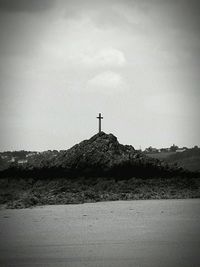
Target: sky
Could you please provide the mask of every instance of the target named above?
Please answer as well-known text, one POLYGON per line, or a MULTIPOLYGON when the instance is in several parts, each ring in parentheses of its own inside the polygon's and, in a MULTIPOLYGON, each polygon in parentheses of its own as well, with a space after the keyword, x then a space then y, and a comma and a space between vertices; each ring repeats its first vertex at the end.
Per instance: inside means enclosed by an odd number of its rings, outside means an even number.
POLYGON ((200 2, 195 0, 64 0, 0 0, 0 147, 0 151, 13 150, 34 150, 41 151, 51 149, 67 149, 79 142, 92 136, 98 132, 98 112, 103 114, 102 130, 107 133, 113 133, 121 143, 133 145, 137 149, 151 146, 156 147, 168 147, 173 144, 190 147, 200 144, 200 127, 199 123, 200 107, 200 2))

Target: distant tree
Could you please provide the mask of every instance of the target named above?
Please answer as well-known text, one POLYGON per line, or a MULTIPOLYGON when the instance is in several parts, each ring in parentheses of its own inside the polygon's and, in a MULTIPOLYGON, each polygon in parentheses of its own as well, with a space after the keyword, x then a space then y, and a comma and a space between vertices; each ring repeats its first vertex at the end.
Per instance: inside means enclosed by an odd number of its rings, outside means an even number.
POLYGON ((170 148, 171 153, 172 152, 175 152, 179 147, 177 145, 173 144, 170 148))

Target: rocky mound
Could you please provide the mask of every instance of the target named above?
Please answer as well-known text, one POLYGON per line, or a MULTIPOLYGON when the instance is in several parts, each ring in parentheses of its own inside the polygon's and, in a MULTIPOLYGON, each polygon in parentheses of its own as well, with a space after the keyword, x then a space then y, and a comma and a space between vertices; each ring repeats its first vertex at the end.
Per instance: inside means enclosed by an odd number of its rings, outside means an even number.
POLYGON ((61 154, 56 158, 55 163, 56 167, 61 167, 69 169, 80 170, 92 170, 94 171, 101 170, 105 172, 109 170, 115 166, 117 166, 122 163, 130 161, 131 158, 135 158, 139 155, 132 146, 128 145, 121 145, 115 136, 111 134, 106 134, 103 132, 95 135, 91 138, 80 143, 72 147, 72 148, 61 154))
POLYGON ((127 176, 131 177, 135 176, 144 177, 151 177, 167 175, 172 173, 176 174, 182 172, 181 168, 170 167, 165 163, 156 159, 146 157, 144 154, 137 151, 130 145, 123 145, 119 143, 116 137, 112 134, 107 134, 102 132, 95 135, 88 140, 85 140, 69 149, 68 150, 59 152, 56 156, 52 153, 47 154, 43 153, 30 159, 27 164, 20 168, 20 171, 28 172, 30 177, 30 174, 42 176, 96 176, 127 176))

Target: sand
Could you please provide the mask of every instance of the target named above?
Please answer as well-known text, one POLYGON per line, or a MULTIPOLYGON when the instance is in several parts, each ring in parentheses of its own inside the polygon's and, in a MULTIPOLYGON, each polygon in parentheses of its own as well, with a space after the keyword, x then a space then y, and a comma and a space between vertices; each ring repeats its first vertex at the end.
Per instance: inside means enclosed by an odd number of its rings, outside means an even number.
POLYGON ((152 267, 161 266, 171 267, 176 266, 187 267, 200 266, 200 199, 189 200, 155 200, 125 201, 90 203, 75 205, 61 205, 37 207, 32 209, 12 210, 0 210, 0 266, 10 266, 14 267, 33 266, 51 266, 55 267, 60 266, 93 266, 124 267, 129 266, 152 267))

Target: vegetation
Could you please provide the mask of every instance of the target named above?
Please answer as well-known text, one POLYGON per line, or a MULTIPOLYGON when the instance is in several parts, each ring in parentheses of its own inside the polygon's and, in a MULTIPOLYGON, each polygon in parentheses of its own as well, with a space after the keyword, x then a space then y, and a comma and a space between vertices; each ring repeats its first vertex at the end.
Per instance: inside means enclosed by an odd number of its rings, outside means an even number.
POLYGON ((150 153, 146 154, 147 156, 153 158, 163 160, 161 159, 166 159, 170 156, 178 153, 174 152, 160 152, 158 153, 150 153))
POLYGON ((199 172, 200 170, 200 148, 196 147, 193 147, 195 148, 185 150, 185 151, 177 153, 178 152, 167 152, 155 153, 151 153, 147 154, 147 156, 152 158, 164 160, 166 162, 171 166, 171 165, 175 165, 187 170, 194 172, 199 172))
POLYGON ((167 162, 171 164, 172 164, 176 163, 179 166, 191 171, 200 171, 200 148, 194 147, 196 148, 189 149, 181 153, 177 153, 173 155, 171 155, 168 159, 167 157, 167 162))
MULTIPOLYGON (((54 204, 63 204, 91 202, 98 201, 136 199, 181 198, 189 198, 200 197, 199 185, 200 175, 198 167, 193 173, 180 167, 187 165, 183 161, 192 163, 196 162, 200 163, 200 149, 196 148, 192 150, 188 150, 181 153, 174 152, 164 160, 155 159, 135 150, 132 146, 120 144, 114 135, 101 132, 65 151, 48 151, 40 153, 29 153, 22 151, 17 157, 26 156, 26 163, 20 165, 18 161, 10 161, 9 165, 4 164, 0 172, 0 204, 5 207, 14 208, 23 208, 37 205, 54 204)), ((0 158, 10 160, 10 156, 5 154, 0 158)))
POLYGON ((187 198, 196 198, 200 197, 200 178, 185 178, 181 177, 165 178, 155 178, 143 179, 134 177, 126 180, 119 178, 87 177, 89 178, 82 177, 74 179, 66 178, 42 179, 33 179, 31 178, 27 179, 5 178, 0 180, 0 203, 2 207, 11 208, 25 208, 38 205, 65 204, 74 204, 88 202, 124 200, 151 199, 187 198))

